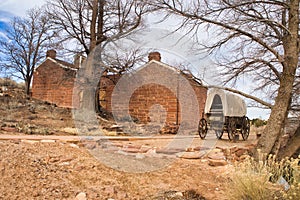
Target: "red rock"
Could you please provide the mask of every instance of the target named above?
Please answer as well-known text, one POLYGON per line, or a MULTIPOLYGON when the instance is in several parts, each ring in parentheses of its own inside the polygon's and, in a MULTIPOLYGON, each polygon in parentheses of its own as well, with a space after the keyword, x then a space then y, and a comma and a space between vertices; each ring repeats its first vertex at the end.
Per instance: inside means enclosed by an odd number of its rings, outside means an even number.
POLYGON ((140 153, 144 153, 148 152, 151 148, 152 147, 146 146, 142 146, 140 149, 140 153))
POLYGON ((122 148, 122 151, 129 153, 139 153, 140 151, 140 149, 138 148, 122 148))
POLYGON ((175 153, 183 152, 183 150, 181 149, 159 149, 155 151, 157 152, 155 153, 169 154, 177 154, 175 153))
POLYGON ((243 155, 247 153, 248 149, 242 148, 238 149, 235 153, 235 154, 237 157, 241 157, 243 155))
POLYGON ((202 158, 205 154, 204 152, 186 152, 178 156, 179 157, 185 159, 198 159, 202 158))
POLYGON ((219 152, 212 152, 210 153, 209 153, 207 157, 214 160, 225 160, 226 158, 224 154, 225 153, 219 152))
POLYGON ((223 166, 227 165, 227 161, 223 160, 219 160, 209 159, 208 162, 209 160, 208 164, 211 166, 223 166))
POLYGON ((195 146, 194 151, 201 151, 208 150, 210 148, 199 146, 197 147, 196 148, 195 146))
POLYGON ((2 127, 1 129, 7 132, 18 132, 18 129, 14 127, 2 127))

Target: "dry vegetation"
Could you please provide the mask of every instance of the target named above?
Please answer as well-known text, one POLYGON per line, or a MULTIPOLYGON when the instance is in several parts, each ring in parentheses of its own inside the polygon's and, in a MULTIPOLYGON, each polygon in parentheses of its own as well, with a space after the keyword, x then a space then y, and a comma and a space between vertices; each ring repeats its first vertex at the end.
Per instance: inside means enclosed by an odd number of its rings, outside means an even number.
POLYGON ((269 156, 267 159, 263 158, 258 162, 254 161, 251 157, 240 163, 236 163, 235 172, 231 176, 230 180, 228 183, 227 192, 229 199, 238 200, 253 200, 294 199, 300 199, 300 157, 296 159, 289 159, 287 158, 279 162, 278 162, 274 156, 269 156))

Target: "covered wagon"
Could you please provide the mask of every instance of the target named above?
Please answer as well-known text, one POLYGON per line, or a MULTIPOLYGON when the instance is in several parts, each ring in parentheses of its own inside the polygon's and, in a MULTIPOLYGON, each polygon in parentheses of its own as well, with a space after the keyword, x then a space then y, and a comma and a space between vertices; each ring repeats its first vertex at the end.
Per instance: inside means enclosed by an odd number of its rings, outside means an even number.
POLYGON ((229 140, 235 140, 239 138, 239 134, 243 135, 242 136, 243 140, 247 140, 250 130, 250 122, 247 116, 246 118, 247 108, 245 102, 242 98, 234 94, 225 91, 220 89, 211 89, 208 93, 203 116, 199 122, 198 131, 201 139, 204 139, 206 136, 209 129, 215 132, 217 138, 221 139, 224 133, 227 132, 229 140))

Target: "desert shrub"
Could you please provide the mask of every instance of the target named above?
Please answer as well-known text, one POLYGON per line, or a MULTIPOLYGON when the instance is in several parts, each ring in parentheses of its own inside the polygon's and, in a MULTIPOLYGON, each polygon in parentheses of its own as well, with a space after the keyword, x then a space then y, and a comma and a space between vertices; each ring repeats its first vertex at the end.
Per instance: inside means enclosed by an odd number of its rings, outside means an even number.
POLYGON ((15 81, 9 78, 0 78, 0 87, 5 86, 3 87, 14 88, 24 89, 25 87, 24 83, 18 83, 15 81))
POLYGON ((251 120, 251 124, 255 126, 255 127, 259 127, 264 126, 268 123, 266 122, 268 121, 264 120, 258 118, 253 119, 251 120))
POLYGON ((285 159, 279 162, 278 162, 274 156, 270 156, 266 159, 261 158, 259 162, 255 162, 253 158, 249 158, 244 161, 240 163, 236 164, 234 173, 232 172, 230 180, 227 187, 227 192, 229 199, 249 200, 294 199, 300 199, 300 184, 299 163, 300 159, 285 159))

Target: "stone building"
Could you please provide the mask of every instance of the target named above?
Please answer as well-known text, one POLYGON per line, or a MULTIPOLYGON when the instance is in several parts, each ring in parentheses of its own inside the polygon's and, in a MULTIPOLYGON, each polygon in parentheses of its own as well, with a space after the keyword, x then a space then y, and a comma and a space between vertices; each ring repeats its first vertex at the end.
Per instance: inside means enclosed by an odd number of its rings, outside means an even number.
MULTIPOLYGON (((102 109, 119 116, 118 113, 128 113, 133 118, 142 123, 147 123, 153 120, 153 116, 158 112, 162 113, 164 119, 167 124, 179 125, 181 120, 180 105, 180 99, 186 98, 187 99, 191 98, 188 93, 183 97, 178 98, 180 90, 185 90, 186 85, 190 85, 193 91, 190 93, 194 93, 198 102, 199 119, 202 115, 206 101, 207 89, 201 82, 190 75, 161 62, 161 58, 159 52, 153 52, 149 54, 149 62, 137 69, 135 72, 122 75, 117 75, 103 74, 100 80, 99 103, 102 109), (180 83, 178 77, 188 81, 185 83, 180 83)), ((72 95, 76 73, 81 62, 76 61, 72 64, 59 60, 55 56, 56 52, 52 50, 47 52, 46 60, 40 65, 36 69, 34 73, 32 89, 32 96, 33 98, 49 102, 61 107, 72 107, 72 99, 72 95)), ((80 95, 73 95, 79 99, 73 99, 75 101, 80 102, 80 95)), ((191 109, 195 109, 194 105, 190 104, 191 109)))

